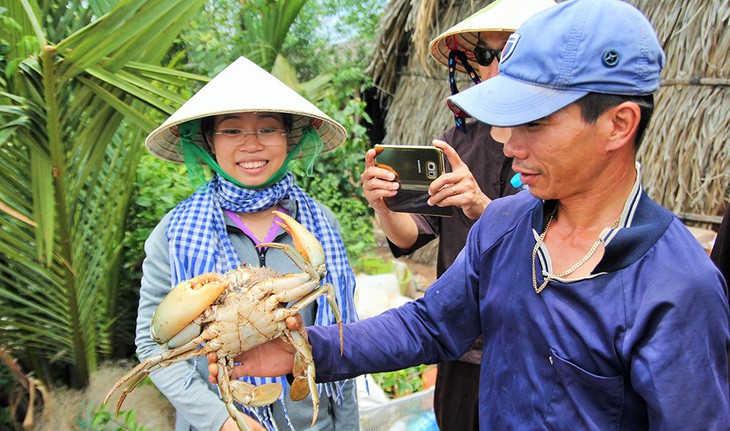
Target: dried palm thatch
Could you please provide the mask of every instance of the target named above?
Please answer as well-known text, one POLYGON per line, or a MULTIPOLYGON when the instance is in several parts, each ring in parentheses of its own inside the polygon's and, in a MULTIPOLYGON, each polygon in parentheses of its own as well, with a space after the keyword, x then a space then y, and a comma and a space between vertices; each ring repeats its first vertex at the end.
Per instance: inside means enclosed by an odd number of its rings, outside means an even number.
MULTIPOLYGON (((644 169, 643 183, 649 195, 664 206, 687 220, 707 219, 718 221, 730 199, 730 175, 728 163, 730 159, 730 63, 730 32, 727 27, 730 20, 730 0, 632 0, 648 17, 656 29, 667 56, 661 87, 656 96, 657 109, 638 155, 644 169)), ((489 4, 490 0, 393 0, 381 22, 378 48, 369 68, 383 105, 387 107, 385 142, 397 144, 427 144, 442 131, 453 124, 453 118, 443 102, 449 94, 446 69, 429 57, 427 50, 429 41, 461 20, 489 4)), ((467 88, 471 83, 460 75, 459 88, 467 88)))
POLYGON ((662 78, 662 85, 656 97, 657 110, 647 133, 647 140, 638 153, 645 170, 643 181, 648 193, 665 207, 678 214, 722 215, 729 198, 730 175, 728 162, 730 158, 730 63, 730 32, 727 27, 730 16, 730 0, 700 0, 692 2, 676 1, 638 0, 633 3, 645 12, 659 34, 667 59, 662 78))

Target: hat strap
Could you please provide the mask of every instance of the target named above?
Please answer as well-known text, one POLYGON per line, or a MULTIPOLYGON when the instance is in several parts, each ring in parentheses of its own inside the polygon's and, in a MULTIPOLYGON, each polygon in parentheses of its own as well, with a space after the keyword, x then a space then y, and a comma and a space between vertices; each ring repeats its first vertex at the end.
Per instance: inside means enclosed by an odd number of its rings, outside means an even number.
POLYGON ((302 129, 302 135, 298 144, 290 154, 290 157, 298 152, 298 158, 301 159, 305 167, 305 171, 308 176, 312 176, 314 171, 313 167, 316 160, 325 147, 320 136, 312 126, 307 126, 302 129))
MULTIPOLYGON (((448 60, 449 72, 449 82, 452 96, 459 92, 455 79, 456 61, 458 59, 466 71, 469 76, 475 84, 479 84, 481 81, 479 76, 469 62, 464 52, 457 49, 452 49, 449 54, 448 60)), ((455 124, 462 132, 466 133, 465 119, 471 117, 465 112, 461 110, 457 113, 454 113, 455 124)))
POLYGON ((194 148, 201 148, 193 142, 193 137, 200 128, 200 119, 194 119, 181 124, 177 128, 182 151, 183 161, 186 166, 190 183, 195 189, 207 181, 203 170, 199 154, 194 148))
POLYGON ((184 160, 192 186, 196 188, 206 182, 205 176, 202 167, 203 163, 207 165, 214 171, 237 186, 248 189, 262 189, 279 182, 290 170, 294 162, 301 157, 306 166, 305 170, 308 175, 312 175, 315 161, 324 147, 320 136, 311 126, 303 127, 302 136, 296 146, 289 153, 279 169, 265 182, 259 185, 253 186, 246 185, 237 180, 224 171, 208 151, 193 142, 192 138, 200 127, 200 119, 195 119, 179 125, 178 128, 184 160))

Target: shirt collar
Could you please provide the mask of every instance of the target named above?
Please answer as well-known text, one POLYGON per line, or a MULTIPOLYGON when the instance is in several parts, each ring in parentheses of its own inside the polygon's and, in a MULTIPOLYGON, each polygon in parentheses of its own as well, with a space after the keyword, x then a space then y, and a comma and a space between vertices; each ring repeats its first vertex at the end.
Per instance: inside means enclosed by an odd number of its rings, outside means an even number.
MULTIPOLYGON (((630 227, 633 221, 643 190, 641 183, 642 168, 640 162, 635 162, 636 178, 631 191, 624 204, 622 212, 619 218, 618 228, 607 228, 603 230, 599 236, 604 239, 606 245, 613 237, 616 231, 622 228, 630 227)), ((537 206, 533 214, 532 226, 536 238, 540 236, 549 216, 555 209, 558 201, 552 200, 546 201, 542 200, 537 206)))
MULTIPOLYGON (((641 185, 641 164, 636 161, 636 179, 630 193, 625 202, 619 221, 618 228, 605 228, 600 235, 603 239, 605 248, 604 256, 593 271, 589 278, 602 273, 611 272, 625 267, 636 261, 649 250, 663 234, 674 219, 674 215, 669 211, 654 202, 646 196, 641 185)), ((557 201, 539 201, 533 212, 532 219, 533 233, 536 240, 543 231, 547 215, 553 212, 557 201)), ((543 268, 547 267, 546 257, 541 246, 538 256, 543 268)))

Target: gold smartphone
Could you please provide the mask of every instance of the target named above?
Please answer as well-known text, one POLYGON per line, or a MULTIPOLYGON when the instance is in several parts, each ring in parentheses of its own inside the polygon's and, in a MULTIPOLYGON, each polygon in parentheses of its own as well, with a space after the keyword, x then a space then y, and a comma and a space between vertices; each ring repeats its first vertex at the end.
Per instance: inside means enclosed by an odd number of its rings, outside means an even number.
POLYGON ((452 216, 452 209, 448 207, 428 206, 427 201, 429 197, 428 192, 430 184, 444 172, 444 156, 441 149, 431 146, 387 145, 375 145, 376 156, 375 160, 376 166, 390 170, 396 174, 395 180, 399 183, 400 187, 395 197, 385 198, 385 202, 391 211, 440 216, 452 216))

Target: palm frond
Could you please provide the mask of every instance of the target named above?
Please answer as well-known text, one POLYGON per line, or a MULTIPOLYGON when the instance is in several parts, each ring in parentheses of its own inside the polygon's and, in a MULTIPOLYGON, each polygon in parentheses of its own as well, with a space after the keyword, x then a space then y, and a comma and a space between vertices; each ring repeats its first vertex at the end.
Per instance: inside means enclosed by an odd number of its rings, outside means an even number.
POLYGON ((110 349, 111 329, 109 324, 116 307, 109 293, 116 289, 113 271, 117 269, 135 170, 143 150, 142 138, 183 102, 178 90, 201 78, 159 66, 160 62, 179 31, 203 4, 203 0, 135 0, 47 1, 21 0, 0 0, 0 7, 7 7, 6 16, 18 23, 7 39, 12 44, 11 55, 18 60, 0 97, 0 267, 0 342, 18 353, 16 357, 36 357, 43 361, 73 365, 76 386, 86 385, 91 367, 110 349), (28 38, 34 38, 42 49, 25 50, 28 38))

